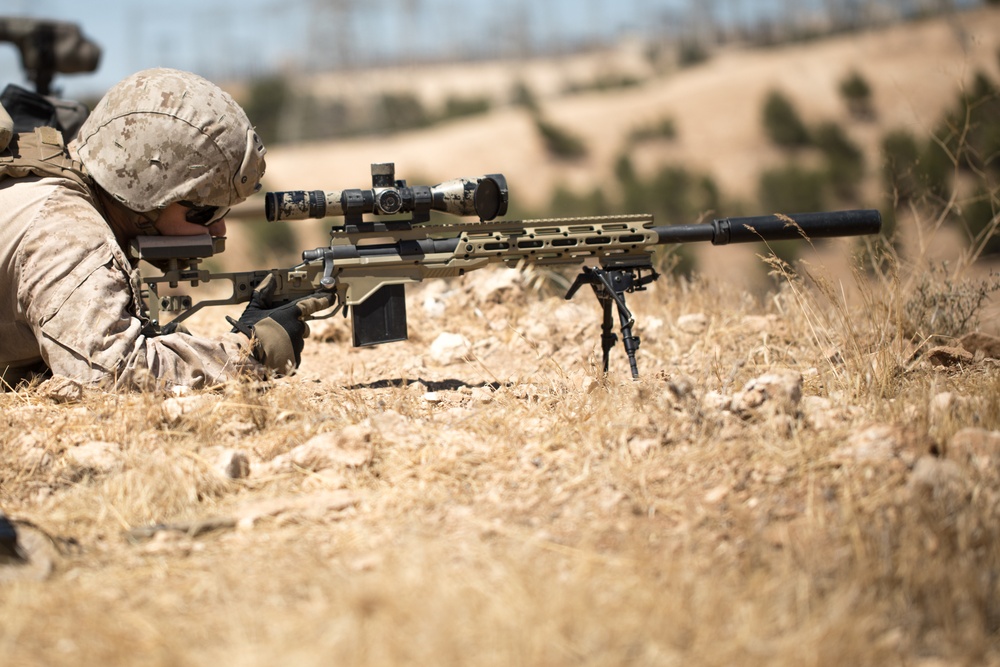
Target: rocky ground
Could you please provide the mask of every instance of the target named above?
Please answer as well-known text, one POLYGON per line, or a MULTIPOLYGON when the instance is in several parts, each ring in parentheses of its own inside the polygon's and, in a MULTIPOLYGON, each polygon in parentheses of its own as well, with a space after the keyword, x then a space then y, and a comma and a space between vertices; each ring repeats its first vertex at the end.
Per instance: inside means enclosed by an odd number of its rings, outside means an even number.
MULTIPOLYGON (((707 280, 665 279, 630 301, 640 326, 639 381, 630 380, 622 349, 613 350, 610 375, 599 373, 599 311, 593 299, 561 300, 556 277, 501 269, 475 272, 462 281, 431 282, 409 293, 411 341, 365 349, 350 348, 346 321, 315 323, 299 375, 267 384, 237 383, 196 391, 111 395, 56 378, 33 388, 0 395, 0 504, 17 529, 29 563, 0 565, 0 655, 11 664, 462 664, 999 664, 1000 391, 996 339, 983 335, 932 350, 901 338, 890 291, 845 284, 846 303, 793 277, 759 300, 707 280)), ((224 327, 214 313, 195 323, 209 334, 224 327)))

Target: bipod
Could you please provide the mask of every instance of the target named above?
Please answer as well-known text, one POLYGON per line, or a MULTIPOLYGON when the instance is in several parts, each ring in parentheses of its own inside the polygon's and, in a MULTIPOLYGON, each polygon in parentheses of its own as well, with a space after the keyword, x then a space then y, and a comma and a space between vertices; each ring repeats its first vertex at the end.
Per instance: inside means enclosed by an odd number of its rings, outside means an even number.
POLYGON ((586 283, 590 285, 603 309, 602 332, 601 342, 602 346, 604 374, 608 372, 610 351, 619 340, 613 329, 612 305, 617 306, 622 340, 628 358, 633 381, 638 379, 636 354, 641 340, 631 332, 635 321, 625 302, 625 293, 644 290, 646 285, 656 280, 660 276, 649 264, 638 266, 608 269, 601 267, 584 267, 567 292, 565 299, 571 299, 579 288, 586 283), (643 271, 650 272, 643 276, 643 271))

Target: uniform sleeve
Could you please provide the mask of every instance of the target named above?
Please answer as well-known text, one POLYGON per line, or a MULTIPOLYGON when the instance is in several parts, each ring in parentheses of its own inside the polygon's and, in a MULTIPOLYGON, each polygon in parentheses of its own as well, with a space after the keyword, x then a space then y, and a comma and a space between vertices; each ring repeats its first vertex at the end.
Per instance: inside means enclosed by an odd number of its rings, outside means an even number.
POLYGON ((120 387, 147 386, 150 379, 164 385, 203 386, 230 379, 246 373, 262 376, 262 368, 241 348, 247 339, 240 334, 227 334, 217 338, 201 338, 182 333, 150 337, 138 315, 138 282, 106 224, 95 210, 70 201, 49 207, 24 245, 20 260, 19 301, 37 340, 41 357, 53 373, 89 383, 113 384, 120 387))
POLYGON ((256 362, 249 358, 240 345, 246 339, 238 334, 227 334, 218 338, 202 338, 182 333, 150 337, 143 332, 143 322, 132 314, 133 298, 129 280, 112 261, 97 268, 82 280, 50 318, 39 324, 38 335, 42 357, 53 373, 92 383, 113 381, 118 387, 144 386, 150 378, 162 384, 200 387, 231 379, 242 374, 257 371, 256 362))

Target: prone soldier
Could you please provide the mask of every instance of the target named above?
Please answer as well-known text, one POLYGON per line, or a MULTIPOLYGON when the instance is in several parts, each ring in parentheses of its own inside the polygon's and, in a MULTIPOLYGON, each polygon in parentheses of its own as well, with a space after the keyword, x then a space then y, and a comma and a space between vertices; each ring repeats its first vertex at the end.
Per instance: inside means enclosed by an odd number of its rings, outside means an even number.
POLYGON ((201 386, 245 374, 285 374, 298 365, 306 329, 303 318, 334 303, 324 294, 272 308, 268 284, 259 287, 232 332, 211 339, 180 332, 158 335, 142 317, 138 274, 123 250, 136 235, 224 235, 226 213, 259 189, 265 166, 265 147, 242 108, 218 86, 196 75, 173 69, 150 69, 125 78, 106 94, 67 146, 59 130, 49 127, 13 134, 0 156, 0 327, 0 386, 7 388, 41 373, 53 373, 88 383, 122 387, 145 386, 151 379, 162 385, 201 386))

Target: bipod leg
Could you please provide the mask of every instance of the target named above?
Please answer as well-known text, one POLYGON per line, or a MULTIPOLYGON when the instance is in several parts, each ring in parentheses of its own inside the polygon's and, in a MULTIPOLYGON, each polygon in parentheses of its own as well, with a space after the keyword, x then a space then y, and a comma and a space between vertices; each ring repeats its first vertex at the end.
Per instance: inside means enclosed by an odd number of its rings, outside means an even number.
MULTIPOLYGON (((601 269, 593 269, 592 274, 600 284, 593 285, 596 293, 599 288, 604 295, 605 302, 605 321, 610 327, 610 301, 613 300, 618 310, 622 340, 629 361, 630 369, 633 380, 638 380, 638 372, 636 355, 640 342, 639 338, 633 335, 632 330, 634 323, 634 318, 627 306, 625 300, 625 292, 633 288, 634 275, 628 271, 609 271, 601 269)), ((602 299, 600 293, 597 298, 602 299)))
POLYGON ((631 314, 625 306, 623 293, 620 300, 616 299, 616 304, 618 308, 622 337, 622 341, 627 354, 631 373, 633 380, 638 380, 639 375, 637 365, 636 355, 640 342, 639 338, 633 335, 632 330, 634 323, 634 319, 631 314))
POLYGON ((650 276, 642 277, 641 269, 638 277, 632 269, 608 270, 601 268, 584 267, 569 289, 565 298, 570 299, 583 284, 590 284, 603 310, 602 332, 603 372, 608 373, 610 351, 619 339, 613 331, 612 303, 617 306, 623 343, 628 357, 633 380, 638 380, 636 355, 640 342, 639 338, 632 333, 634 319, 625 302, 625 293, 642 287, 656 278, 655 271, 650 276))
POLYGON ((603 289, 599 289, 598 285, 593 285, 596 296, 603 309, 602 332, 601 338, 603 358, 603 371, 606 375, 609 370, 609 362, 610 352, 617 342, 618 339, 613 330, 613 325, 612 308, 613 302, 612 298, 607 295, 603 289))

